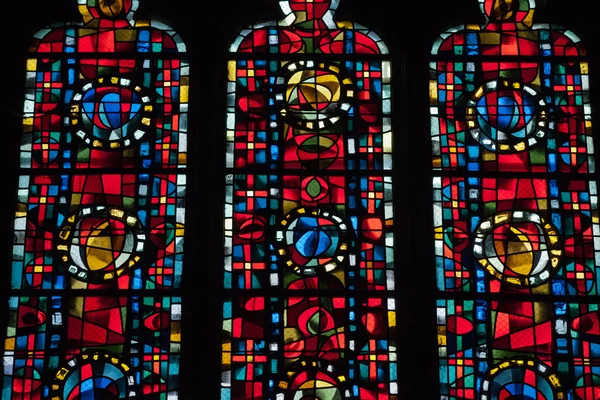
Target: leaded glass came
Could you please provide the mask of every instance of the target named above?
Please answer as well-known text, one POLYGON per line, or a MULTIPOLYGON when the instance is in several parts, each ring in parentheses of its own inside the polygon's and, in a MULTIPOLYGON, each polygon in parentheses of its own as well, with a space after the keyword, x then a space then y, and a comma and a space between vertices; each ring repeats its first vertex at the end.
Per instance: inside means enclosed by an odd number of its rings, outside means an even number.
POLYGON ((228 70, 225 231, 225 253, 224 272, 226 297, 223 310, 222 399, 339 398, 396 398, 398 393, 396 357, 396 320, 392 186, 391 67, 387 47, 376 33, 359 24, 334 20, 338 1, 279 1, 284 19, 258 23, 242 30, 231 46, 228 70))
POLYGON ((78 0, 78 6, 84 22, 56 24, 40 30, 33 39, 26 64, 25 98, 11 277, 8 327, 5 341, 3 399, 147 398, 177 399, 181 333, 181 290, 186 185, 188 74, 185 45, 177 33, 159 21, 136 21, 137 0, 78 0))
POLYGON ((600 232, 589 92, 588 58, 580 40, 572 31, 552 24, 533 23, 540 1, 530 0, 501 1, 479 0, 480 9, 486 20, 483 25, 461 25, 442 34, 432 47, 430 109, 434 175, 433 182, 435 249, 438 292, 437 315, 441 399, 597 399, 600 374, 597 355, 600 333, 597 329, 600 303, 597 284, 600 232))

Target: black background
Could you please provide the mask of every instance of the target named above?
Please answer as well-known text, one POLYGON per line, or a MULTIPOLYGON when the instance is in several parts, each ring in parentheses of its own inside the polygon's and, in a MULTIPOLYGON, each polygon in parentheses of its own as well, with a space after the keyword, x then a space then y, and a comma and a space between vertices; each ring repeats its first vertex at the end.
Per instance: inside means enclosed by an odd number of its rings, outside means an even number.
MULTIPOLYGON (((375 29, 390 45, 393 70, 393 92, 395 164, 395 216, 397 252, 398 360, 400 399, 438 399, 435 318, 435 288, 433 264, 428 103, 428 64, 431 45, 440 32, 454 25, 483 22, 476 0, 341 0, 336 19, 354 21, 375 29)), ((223 183, 225 104, 225 66, 227 46, 240 28, 258 21, 279 19, 281 15, 277 0, 141 0, 136 19, 157 19, 166 21, 180 33, 187 44, 191 62, 190 165, 189 174, 183 314, 184 322, 181 385, 181 399, 218 399, 220 374, 220 307, 222 296, 223 183)), ((3 234, 0 246, 0 268, 9 276, 16 185, 26 51, 33 33, 51 22, 81 21, 75 0, 23 0, 2 3, 2 43, 5 53, 0 71, 5 92, 3 96, 0 167, 5 186, 1 189, 0 230, 3 234)), ((579 34, 590 51, 594 120, 599 121, 597 109, 600 86, 600 69, 595 65, 600 49, 600 26, 596 0, 549 0, 548 5, 536 13, 535 22, 552 22, 569 28, 579 34)), ((0 328, 6 324, 6 313, 1 313, 9 293, 7 279, 0 283, 3 290, 0 300, 0 328)))

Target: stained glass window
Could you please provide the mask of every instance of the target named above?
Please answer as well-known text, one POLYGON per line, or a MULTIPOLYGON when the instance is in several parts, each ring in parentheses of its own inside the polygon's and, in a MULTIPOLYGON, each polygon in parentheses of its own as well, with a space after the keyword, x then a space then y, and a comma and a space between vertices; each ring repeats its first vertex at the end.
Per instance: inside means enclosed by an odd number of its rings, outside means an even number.
POLYGON ((189 72, 184 43, 176 32, 159 20, 136 21, 137 0, 77 0, 82 22, 55 24, 41 30, 34 37, 27 58, 18 186, 10 284, 9 311, 4 351, 4 378, 2 399, 118 399, 136 396, 151 399, 177 399, 181 333, 181 292, 186 182, 188 77, 189 72))
POLYGON ((227 81, 225 232, 223 332, 221 399, 344 398, 397 398, 396 331, 392 179, 391 70, 387 46, 375 32, 357 23, 335 20, 339 0, 280 0, 282 20, 259 22, 241 30, 230 46, 227 81))
POLYGON ((588 62, 585 49, 575 33, 558 25, 534 22, 541 0, 479 0, 479 6, 486 22, 481 25, 462 25, 444 32, 433 45, 430 87, 430 108, 433 161, 434 240, 438 289, 437 322, 441 399, 571 399, 590 400, 600 398, 600 301, 598 284, 600 248, 597 187, 592 132, 588 62))

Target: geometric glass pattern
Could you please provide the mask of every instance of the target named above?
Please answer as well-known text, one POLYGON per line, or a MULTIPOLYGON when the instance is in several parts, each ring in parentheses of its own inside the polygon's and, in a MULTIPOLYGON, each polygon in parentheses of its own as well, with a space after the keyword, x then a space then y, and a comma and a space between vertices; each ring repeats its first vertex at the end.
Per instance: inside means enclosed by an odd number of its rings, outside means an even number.
POLYGON ((481 25, 463 25, 447 30, 434 43, 430 68, 430 108, 433 163, 434 242, 437 283, 437 320, 440 399, 568 399, 591 400, 600 398, 600 303, 599 280, 600 231, 587 54, 579 39, 572 31, 552 24, 534 23, 534 15, 542 2, 534 0, 497 1, 479 0, 480 9, 487 22, 481 25))
POLYGON ((180 36, 162 22, 134 20, 139 0, 77 0, 83 22, 54 24, 35 33, 26 64, 25 99, 11 272, 8 324, 4 344, 4 375, 2 399, 118 399, 134 397, 162 400, 178 399, 182 296, 181 289, 185 221, 188 85, 189 68, 185 56, 186 48, 180 36))
POLYGON ((224 261, 224 288, 221 399, 281 399, 285 398, 356 399, 396 399, 398 393, 396 351, 396 314, 394 264, 394 230, 391 107, 391 65, 386 45, 375 32, 359 24, 334 19, 339 0, 289 0, 279 2, 284 17, 277 21, 263 21, 241 30, 230 46, 227 89, 224 261))

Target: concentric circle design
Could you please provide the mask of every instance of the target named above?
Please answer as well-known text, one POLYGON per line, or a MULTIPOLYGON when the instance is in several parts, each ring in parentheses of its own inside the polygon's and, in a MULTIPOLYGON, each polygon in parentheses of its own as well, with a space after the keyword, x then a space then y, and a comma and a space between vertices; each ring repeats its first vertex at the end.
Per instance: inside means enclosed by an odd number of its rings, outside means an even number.
POLYGON ((144 249, 146 238, 138 218, 120 209, 102 206, 85 207, 77 213, 70 216, 60 230, 57 247, 61 260, 67 267, 68 272, 81 281, 90 282, 101 282, 117 278, 138 264, 144 249))
POLYGON ((279 77, 276 83, 276 101, 280 108, 280 115, 293 126, 299 128, 310 131, 314 131, 330 127, 339 121, 341 116, 347 114, 351 106, 350 101, 355 96, 350 79, 341 76, 339 66, 331 64, 317 63, 310 61, 300 61, 288 64, 284 67, 283 76, 279 77))
POLYGON ((278 398, 282 393, 285 400, 311 400, 315 399, 324 400, 340 400, 350 398, 350 393, 342 388, 342 384, 345 380, 344 376, 337 373, 334 367, 330 365, 326 366, 318 362, 301 361, 293 364, 286 373, 284 378, 279 381, 278 388, 279 393, 278 398))
POLYGON ((553 127, 553 122, 548 121, 548 113, 545 101, 535 90, 520 83, 501 79, 488 82, 477 90, 474 95, 467 103, 466 116, 467 125, 473 138, 483 147, 493 152, 504 153, 513 153, 523 151, 533 146, 546 136, 548 129, 553 127))
POLYGON ((508 360, 494 366, 488 373, 484 379, 481 386, 481 399, 495 400, 498 399, 541 400, 550 400, 567 399, 566 395, 557 376, 549 367, 542 363, 534 360, 524 359, 508 360))
POLYGON ((508 211, 499 213, 483 221, 477 229, 473 249, 474 256, 484 269, 501 281, 518 286, 537 286, 549 280, 558 267, 563 253, 557 229, 552 224, 545 222, 537 213, 526 211, 508 211))
POLYGON ((69 123, 75 134, 91 147, 109 150, 132 146, 144 136, 151 125, 153 108, 149 96, 145 95, 141 87, 133 84, 129 79, 114 77, 110 78, 102 77, 91 83, 86 84, 73 98, 71 102, 71 108, 69 123))
POLYGON ((134 386, 135 382, 131 367, 110 353, 88 351, 68 361, 55 375, 56 384, 50 385, 50 399, 84 399, 88 400, 113 399, 122 399, 135 396, 134 386))
POLYGON ((282 229, 277 232, 277 241, 279 245, 278 255, 282 263, 298 274, 313 275, 320 273, 328 273, 332 271, 345 261, 349 248, 347 238, 347 226, 339 217, 317 208, 298 208, 287 215, 281 223, 282 229))

